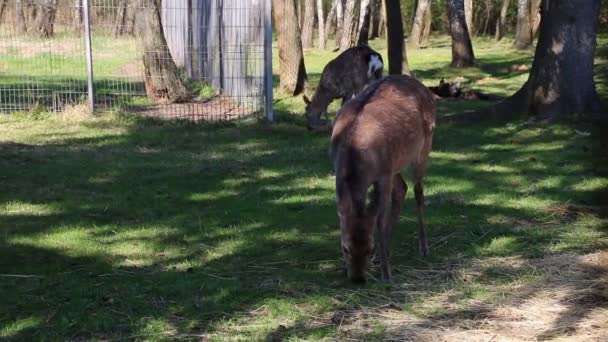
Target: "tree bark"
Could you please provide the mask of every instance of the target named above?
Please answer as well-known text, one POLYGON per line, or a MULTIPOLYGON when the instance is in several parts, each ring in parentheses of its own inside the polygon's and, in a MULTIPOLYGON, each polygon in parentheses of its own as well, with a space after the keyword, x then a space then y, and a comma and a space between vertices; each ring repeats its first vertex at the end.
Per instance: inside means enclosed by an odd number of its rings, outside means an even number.
POLYGON ((470 35, 473 35, 475 31, 474 29, 473 16, 473 0, 464 0, 464 7, 465 17, 467 25, 468 30, 470 35))
POLYGON ((370 30, 369 39, 372 40, 378 38, 380 35, 380 23, 382 15, 381 10, 380 0, 371 0, 371 9, 370 30))
POLYGON ((595 87, 593 76, 596 35, 601 0, 587 0, 583 2, 576 0, 545 0, 541 5, 542 17, 539 32, 539 39, 535 52, 533 64, 528 80, 515 94, 498 104, 487 109, 472 113, 466 113, 453 119, 466 121, 501 118, 511 119, 520 114, 527 114, 536 119, 543 120, 552 120, 577 113, 604 113, 602 118, 606 120, 606 113, 601 111, 601 103, 595 87))
POLYGON ((475 65, 475 59, 464 13, 464 5, 463 0, 447 0, 449 26, 452 39, 452 59, 451 66, 458 68, 469 67, 475 65))
POLYGON ((302 29, 302 48, 309 48, 313 47, 313 38, 315 18, 314 9, 315 8, 314 4, 314 0, 304 0, 304 19, 302 29))
POLYGON ((354 20, 355 0, 346 0, 346 5, 344 8, 344 17, 342 27, 342 32, 341 36, 340 45, 339 45, 341 50, 345 50, 353 46, 353 42, 354 20))
POLYGON ((380 0, 380 15, 379 32, 380 37, 386 33, 386 9, 385 2, 384 0, 380 0))
POLYGON ((273 18, 277 35, 279 53, 280 71, 280 89, 284 92, 290 95, 297 95, 301 93, 307 85, 307 78, 303 55, 300 29, 297 23, 296 15, 295 0, 273 0, 273 18))
POLYGON ((130 2, 127 8, 127 25, 125 30, 125 34, 132 35, 130 36, 134 35, 135 31, 136 14, 137 8, 136 4, 132 2, 130 2))
POLYGON ((139 17, 141 21, 139 33, 142 40, 144 52, 143 60, 145 75, 145 85, 148 96, 158 102, 168 103, 181 102, 187 100, 187 93, 186 89, 178 75, 178 70, 174 62, 167 44, 161 22, 160 5, 160 0, 140 0, 140 6, 141 12, 139 17))
POLYGON ((15 7, 16 5, 15 11, 16 9, 17 31, 20 33, 24 33, 27 31, 25 17, 24 13, 23 0, 15 0, 15 7))
POLYGON ((334 0, 332 4, 331 8, 326 18, 324 28, 325 26, 323 37, 320 37, 321 41, 320 46, 321 44, 321 48, 326 49, 327 47, 327 43, 329 35, 330 28, 332 25, 332 23, 336 14, 336 11, 339 0, 334 0))
POLYGON ((430 6, 430 0, 418 0, 411 32, 410 36, 408 40, 408 48, 418 49, 422 40, 422 33, 423 35, 425 17, 427 10, 430 6))
POLYGON ((113 30, 113 36, 118 37, 124 35, 126 31, 127 21, 127 0, 120 0, 117 11, 116 18, 113 30))
POLYGON ((432 20, 432 9, 430 4, 430 0, 429 1, 429 6, 427 6, 427 9, 424 16, 423 25, 422 36, 420 42, 422 44, 428 43, 430 39, 432 20))
POLYGON ((7 0, 0 0, 0 23, 2 23, 2 20, 6 6, 7 0))
POLYGON ((503 37, 505 33, 505 28, 506 18, 508 13, 508 9, 510 4, 510 0, 502 0, 501 11, 500 9, 500 14, 496 23, 495 38, 499 42, 503 37))
POLYGON ((36 29, 36 33, 38 37, 44 38, 48 38, 54 35, 54 25, 57 8, 57 0, 41 0, 38 4, 37 16, 35 25, 36 29))
POLYGON ((540 11, 541 1, 543 0, 532 0, 531 5, 531 18, 530 16, 531 23, 532 39, 537 36, 538 30, 539 29, 541 16, 540 11))
POLYGON ((83 13, 82 0, 73 0, 72 15, 72 26, 74 31, 77 32, 82 32, 83 26, 83 13))
POLYGON ((340 46, 343 33, 344 7, 344 5, 343 0, 337 0, 336 17, 336 24, 335 43, 337 48, 341 47, 340 46))
POLYGON ((361 0, 360 6, 359 19, 359 23, 357 37, 357 45, 360 46, 368 45, 369 37, 370 19, 371 11, 370 4, 370 0, 361 0))
POLYGON ((530 0, 517 0, 517 17, 516 34, 515 39, 514 46, 519 49, 523 49, 529 47, 532 43, 532 34, 530 16, 530 0))
POLYGON ((399 0, 383 0, 385 4, 386 16, 387 42, 388 47, 389 69, 389 74, 411 74, 407 60, 406 49, 404 42, 404 33, 401 13, 400 2, 399 0))
POLYGON ((318 0, 316 1, 317 9, 317 13, 318 31, 319 35, 318 36, 318 44, 319 48, 324 49, 325 49, 326 45, 326 41, 325 36, 326 38, 325 27, 325 20, 323 4, 323 0, 318 0))

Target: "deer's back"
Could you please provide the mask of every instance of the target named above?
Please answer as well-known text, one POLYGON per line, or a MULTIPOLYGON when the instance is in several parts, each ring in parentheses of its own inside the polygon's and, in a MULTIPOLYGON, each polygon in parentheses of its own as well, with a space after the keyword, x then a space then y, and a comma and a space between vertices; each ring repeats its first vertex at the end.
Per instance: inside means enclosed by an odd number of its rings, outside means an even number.
POLYGON ((387 77, 372 84, 356 97, 348 101, 341 109, 335 119, 331 142, 332 146, 332 159, 337 169, 351 165, 358 165, 357 168, 365 170, 371 178, 381 173, 394 173, 426 156, 421 155, 425 143, 430 142, 435 123, 435 103, 430 91, 418 81, 408 76, 395 75, 387 77))
POLYGON ((323 71, 321 78, 320 85, 326 89, 337 95, 337 97, 350 96, 360 91, 369 81, 368 73, 369 65, 369 56, 378 53, 366 46, 361 46, 348 49, 326 65, 323 71))

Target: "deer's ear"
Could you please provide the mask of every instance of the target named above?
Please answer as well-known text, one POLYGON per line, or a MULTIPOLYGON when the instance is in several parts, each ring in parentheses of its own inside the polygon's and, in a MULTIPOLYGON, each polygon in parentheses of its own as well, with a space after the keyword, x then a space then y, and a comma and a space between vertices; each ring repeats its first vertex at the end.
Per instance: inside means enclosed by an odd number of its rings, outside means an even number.
POLYGON ((303 100, 307 106, 311 104, 310 100, 309 99, 306 95, 303 95, 303 100))

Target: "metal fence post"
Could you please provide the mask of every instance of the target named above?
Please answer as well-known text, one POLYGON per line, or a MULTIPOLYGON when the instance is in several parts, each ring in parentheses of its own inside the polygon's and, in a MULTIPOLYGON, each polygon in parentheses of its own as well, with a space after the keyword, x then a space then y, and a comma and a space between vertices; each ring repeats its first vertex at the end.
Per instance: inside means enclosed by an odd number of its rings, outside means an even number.
POLYGON ((93 77, 93 65, 91 41, 90 18, 90 0, 83 0, 83 19, 85 39, 85 48, 87 68, 88 90, 88 107, 90 112, 93 113, 95 108, 94 90, 93 77))
POLYGON ((265 107, 267 120, 270 122, 274 122, 273 103, 273 84, 272 61, 272 0, 265 0, 264 27, 264 56, 265 66, 264 70, 265 74, 264 82, 265 92, 265 107))

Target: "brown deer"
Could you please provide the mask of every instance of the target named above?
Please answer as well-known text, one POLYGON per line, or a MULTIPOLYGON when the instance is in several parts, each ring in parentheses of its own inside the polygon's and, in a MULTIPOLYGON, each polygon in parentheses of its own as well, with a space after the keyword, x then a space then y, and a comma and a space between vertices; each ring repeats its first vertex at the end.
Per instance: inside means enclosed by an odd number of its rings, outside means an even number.
POLYGON ((371 84, 358 95, 344 104, 334 120, 331 142, 331 155, 336 177, 336 193, 341 231, 342 251, 349 278, 355 282, 365 282, 368 261, 378 246, 376 254, 379 258, 383 280, 390 281, 391 275, 389 246, 391 241, 392 227, 397 222, 408 187, 400 173, 402 169, 411 166, 413 171, 415 197, 417 203, 418 231, 419 237, 418 244, 420 255, 427 256, 429 252, 423 217, 424 204, 423 181, 431 148, 435 121, 435 103, 432 93, 418 81, 408 76, 392 75, 371 84), (367 191, 373 184, 373 190, 366 206, 367 191))
POLYGON ((342 104, 362 90, 369 83, 382 77, 383 67, 383 61, 380 54, 367 46, 358 46, 346 50, 326 65, 322 73, 319 85, 311 100, 304 96, 303 98, 306 105, 306 115, 308 119, 308 128, 312 130, 324 126, 327 122, 321 121, 321 115, 325 115, 327 120, 327 108, 332 101, 336 99, 342 99, 342 104))

